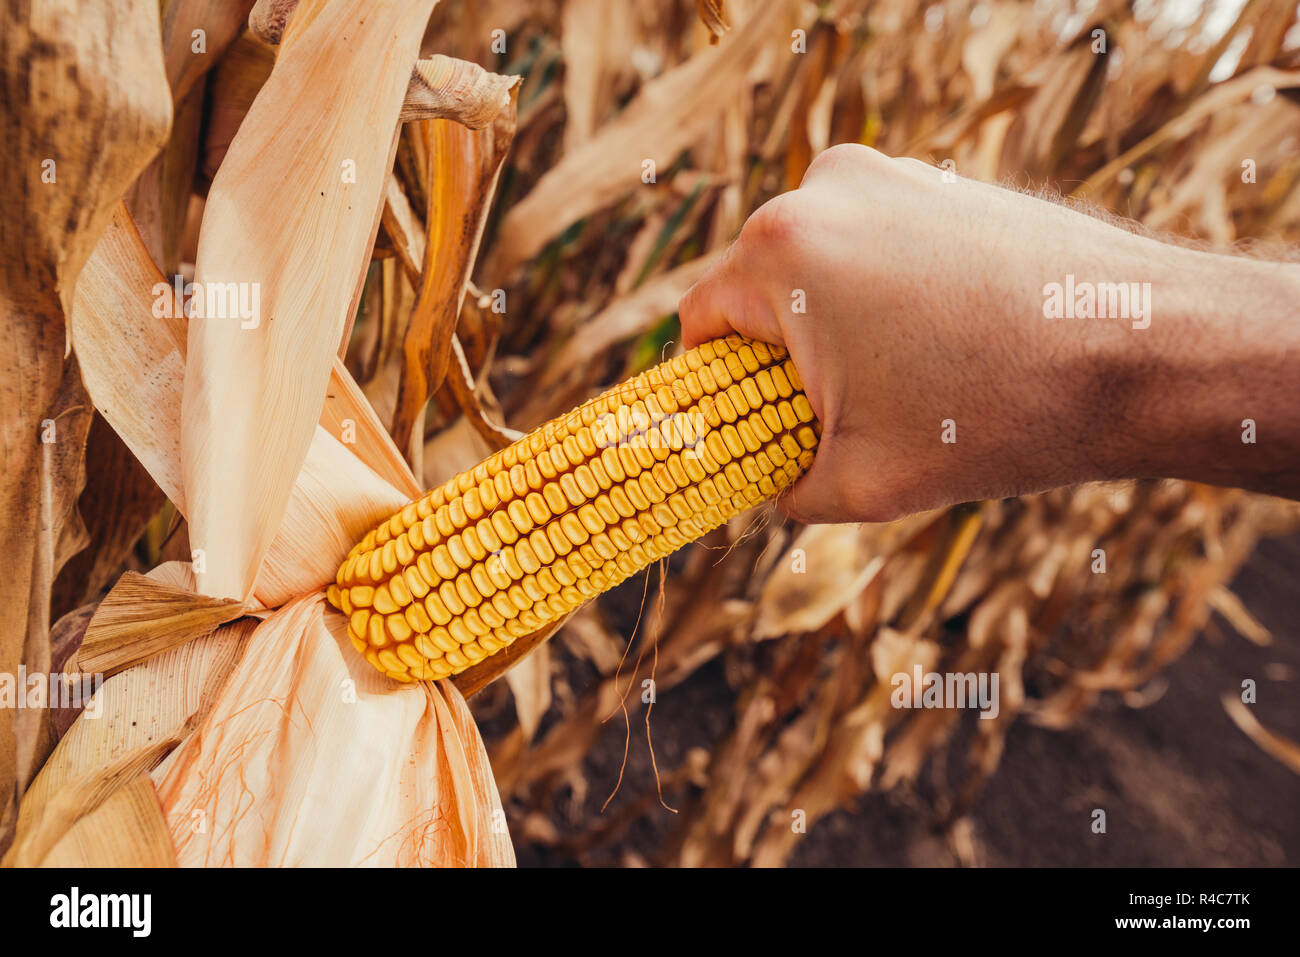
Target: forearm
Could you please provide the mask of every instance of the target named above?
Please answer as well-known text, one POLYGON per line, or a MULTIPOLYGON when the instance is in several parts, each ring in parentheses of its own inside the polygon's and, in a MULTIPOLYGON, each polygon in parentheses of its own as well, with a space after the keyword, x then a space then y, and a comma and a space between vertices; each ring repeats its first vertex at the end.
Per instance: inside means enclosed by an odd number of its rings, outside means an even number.
POLYGON ((1097 364, 1092 390, 1123 389, 1123 401, 1102 404, 1117 413, 1109 424, 1109 465, 1114 477, 1175 477, 1300 498, 1300 266, 1167 247, 1150 265, 1153 278, 1151 326, 1111 340, 1110 361, 1097 364))

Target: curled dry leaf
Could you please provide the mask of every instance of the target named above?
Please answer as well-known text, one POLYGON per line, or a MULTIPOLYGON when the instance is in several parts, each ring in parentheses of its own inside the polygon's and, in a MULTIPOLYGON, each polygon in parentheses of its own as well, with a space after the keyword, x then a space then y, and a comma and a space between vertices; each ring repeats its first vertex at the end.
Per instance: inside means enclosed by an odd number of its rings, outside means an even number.
POLYGON ((298 0, 257 0, 253 4, 248 16, 248 25, 251 32, 263 42, 275 46, 280 44, 292 13, 298 4, 298 0))
POLYGON ((697 0, 696 5, 699 19, 710 32, 710 43, 716 45, 720 39, 731 27, 724 10, 724 0, 697 0))
POLYGON ((1296 773, 1300 775, 1300 744, 1271 731, 1262 725, 1249 708, 1243 703, 1238 695, 1227 693, 1221 699, 1225 710, 1236 726, 1263 750, 1272 757, 1296 773))
POLYGON ((513 92, 521 79, 516 76, 504 76, 490 72, 476 64, 438 54, 417 62, 410 81, 399 118, 404 122, 438 119, 452 120, 472 130, 486 129, 505 111, 513 111, 513 92))
POLYGON ((191 589, 169 585, 135 572, 126 572, 99 605, 90 621, 76 655, 77 671, 111 676, 168 648, 210 633, 218 626, 243 614, 243 603, 228 599, 214 599, 195 594, 191 589))
POLYGON ((444 380, 452 360, 453 338, 501 165, 515 133, 514 84, 506 91, 507 103, 485 129, 475 131, 449 119, 429 120, 408 128, 407 135, 421 144, 428 163, 422 180, 427 203, 424 212, 427 233, 416 302, 403 341, 403 361, 391 432, 400 448, 409 444, 417 415, 444 380))

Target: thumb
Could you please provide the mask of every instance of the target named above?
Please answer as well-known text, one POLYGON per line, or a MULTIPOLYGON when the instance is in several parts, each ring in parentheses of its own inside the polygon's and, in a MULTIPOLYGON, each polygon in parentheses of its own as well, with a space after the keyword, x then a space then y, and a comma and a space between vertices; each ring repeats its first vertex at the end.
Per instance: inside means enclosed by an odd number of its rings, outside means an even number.
POLYGON ((719 261, 682 296, 678 308, 682 328, 684 348, 690 349, 704 342, 738 333, 749 338, 785 346, 779 325, 769 303, 757 284, 747 280, 733 244, 719 261))

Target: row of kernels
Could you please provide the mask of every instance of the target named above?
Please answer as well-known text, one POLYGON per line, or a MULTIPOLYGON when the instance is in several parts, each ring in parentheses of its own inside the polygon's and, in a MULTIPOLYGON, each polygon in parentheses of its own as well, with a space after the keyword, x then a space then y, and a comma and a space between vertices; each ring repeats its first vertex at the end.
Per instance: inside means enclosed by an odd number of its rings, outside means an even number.
MULTIPOLYGON (((533 457, 514 466, 509 473, 492 472, 496 457, 455 479, 407 507, 362 541, 353 552, 394 542, 398 549, 418 549, 448 535, 467 519, 475 519, 512 495, 517 495, 537 486, 548 473, 559 475, 557 466, 586 466, 584 455, 595 450, 585 447, 593 444, 587 432, 565 437, 569 447, 550 448, 551 456, 533 457), (438 500, 461 489, 460 497, 439 505, 438 500), (403 527, 410 541, 395 537, 403 527), (480 479, 477 486, 470 479, 480 479)), ((732 386, 719 404, 728 421, 734 421, 736 406, 746 409, 760 406, 763 393, 780 395, 788 389, 790 383, 779 367, 756 369, 765 376, 761 387, 757 378, 744 380, 748 388, 732 386)), ((623 449, 620 458, 625 470, 648 466, 656 457, 661 460, 679 443, 677 434, 660 435, 661 442, 651 437, 648 450, 633 436, 631 449, 623 449)), ((372 554, 360 575, 377 581, 403 563, 391 549, 376 556, 372 554)), ((690 442, 693 425, 674 422, 672 429, 687 431, 686 440, 690 442)), ((707 419, 717 419, 716 412, 710 417, 709 395, 700 410, 707 419)), ((340 577, 358 572, 356 563, 340 571, 340 577)), ((569 422, 581 429, 577 421, 591 416, 570 415, 569 422)), ((537 447, 543 448, 544 431, 534 436, 537 447)), ((741 362, 742 369, 754 364, 741 362)))

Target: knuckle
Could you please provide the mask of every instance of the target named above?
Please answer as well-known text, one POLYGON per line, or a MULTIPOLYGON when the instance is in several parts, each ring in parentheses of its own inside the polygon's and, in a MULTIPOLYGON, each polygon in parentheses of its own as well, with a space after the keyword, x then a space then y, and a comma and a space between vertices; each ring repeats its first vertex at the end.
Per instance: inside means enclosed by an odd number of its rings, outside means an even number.
POLYGON ((888 157, 873 148, 857 143, 842 143, 830 147, 819 154, 810 164, 804 178, 805 184, 809 179, 838 172, 873 167, 888 162, 888 157))
POLYGON ((935 167, 921 160, 914 157, 895 157, 893 162, 902 168, 912 171, 931 173, 935 171, 935 167))
POLYGON ((806 217, 803 206, 796 193, 785 193, 770 199, 751 215, 741 232, 741 244, 747 247, 757 246, 783 245, 797 240, 806 229, 806 217))

